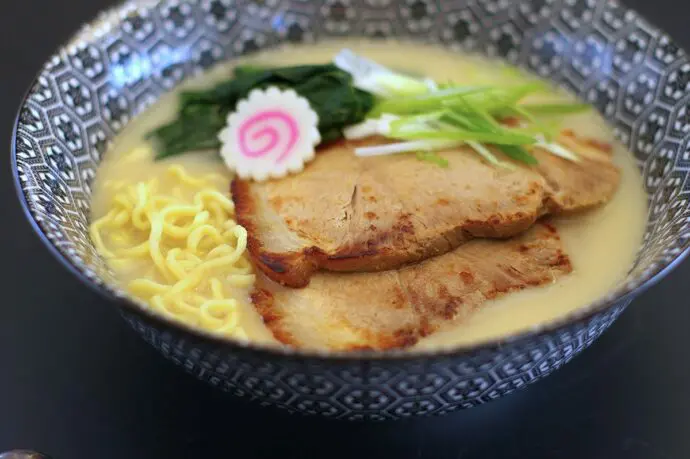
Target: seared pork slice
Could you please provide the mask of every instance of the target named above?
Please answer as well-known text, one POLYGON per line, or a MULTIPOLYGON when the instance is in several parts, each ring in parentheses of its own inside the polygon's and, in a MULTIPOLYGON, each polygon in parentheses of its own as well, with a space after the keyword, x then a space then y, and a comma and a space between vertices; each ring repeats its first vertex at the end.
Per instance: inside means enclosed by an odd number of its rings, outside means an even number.
POLYGON ((374 273, 336 273, 322 272, 315 274, 305 289, 286 288, 261 276, 252 297, 255 306, 276 338, 283 343, 298 348, 341 350, 402 348, 414 345, 420 338, 461 322, 488 300, 528 287, 549 284, 571 271, 571 265, 555 228, 540 222, 521 236, 505 241, 482 239, 470 242, 447 253, 401 269, 374 273))
POLYGON ((377 271, 393 269, 445 253, 474 238, 506 238, 524 232, 541 216, 583 210, 605 202, 614 194, 619 182, 619 170, 612 164, 610 151, 604 146, 578 138, 568 131, 558 141, 579 154, 581 159, 577 164, 537 149, 532 152, 539 160, 538 166, 530 167, 516 163, 514 170, 490 166, 475 153, 462 148, 440 153, 450 164, 447 168, 421 161, 409 154, 362 158, 354 156, 354 146, 381 141, 340 142, 322 150, 303 172, 282 179, 261 183, 233 180, 232 191, 238 220, 249 232, 248 250, 256 265, 271 279, 290 287, 305 287, 314 272, 320 269, 335 271, 377 271))

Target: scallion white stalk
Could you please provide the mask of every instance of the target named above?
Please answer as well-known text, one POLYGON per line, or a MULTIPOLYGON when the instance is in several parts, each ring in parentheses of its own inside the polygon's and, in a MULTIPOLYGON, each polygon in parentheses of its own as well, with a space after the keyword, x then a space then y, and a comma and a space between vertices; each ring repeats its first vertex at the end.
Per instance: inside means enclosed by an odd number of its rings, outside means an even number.
POLYGON ((363 157, 389 155, 394 154, 410 152, 441 150, 462 145, 462 142, 446 141, 420 140, 416 141, 402 142, 397 143, 366 147, 355 148, 355 155, 363 157))

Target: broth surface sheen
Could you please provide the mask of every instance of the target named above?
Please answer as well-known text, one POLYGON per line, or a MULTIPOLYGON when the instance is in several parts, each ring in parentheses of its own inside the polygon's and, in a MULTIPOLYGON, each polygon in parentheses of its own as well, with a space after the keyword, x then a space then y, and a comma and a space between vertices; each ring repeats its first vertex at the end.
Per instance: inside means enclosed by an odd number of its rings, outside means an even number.
MULTIPOLYGON (((488 303, 466 321, 450 330, 435 334, 417 343, 417 348, 438 348, 487 340, 526 330, 555 319, 590 303, 604 295, 626 276, 642 240, 647 213, 647 199, 640 174, 631 154, 615 141, 609 127, 595 112, 566 117, 563 126, 583 135, 610 142, 614 145, 614 162, 621 170, 620 189, 607 205, 587 213, 554 219, 552 223, 557 227, 574 268, 571 274, 546 287, 528 289, 488 303)), ((435 47, 405 43, 349 41, 306 46, 281 48, 260 54, 247 61, 272 66, 330 62, 336 53, 345 47, 397 70, 429 77, 436 80, 471 84, 509 82, 516 72, 513 68, 475 57, 457 54, 435 47)), ((176 91, 163 97, 156 105, 134 120, 116 140, 100 165, 92 199, 92 220, 107 214, 113 191, 106 183, 116 181, 132 184, 155 177, 161 177, 161 188, 166 190, 165 173, 171 164, 182 164, 190 174, 220 173, 227 177, 229 190, 230 174, 216 153, 191 153, 156 162, 153 158, 153 147, 143 138, 148 131, 174 118, 177 104, 176 91)), ((234 290, 233 295, 241 305, 240 323, 251 340, 265 343, 276 342, 250 303, 247 290, 234 290)), ((186 84, 182 88, 205 88, 228 77, 234 62, 218 67, 186 84)), ((142 273, 120 268, 114 270, 124 285, 142 273)))

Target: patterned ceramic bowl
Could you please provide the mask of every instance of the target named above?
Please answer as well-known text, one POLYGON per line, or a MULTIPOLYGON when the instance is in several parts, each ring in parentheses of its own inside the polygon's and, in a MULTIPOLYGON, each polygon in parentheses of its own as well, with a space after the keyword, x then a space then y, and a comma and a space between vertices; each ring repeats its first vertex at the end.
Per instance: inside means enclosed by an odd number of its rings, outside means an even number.
POLYGON ((618 316, 635 296, 659 279, 683 258, 690 245, 690 61, 668 36, 627 9, 607 0, 348 0, 170 0, 149 4, 127 3, 103 15, 56 52, 37 77, 21 106, 13 140, 13 167, 21 201, 37 233, 64 266, 122 310, 122 315, 143 338, 187 371, 228 392, 294 411, 344 419, 387 419, 443 413, 488 402, 550 374, 594 341, 618 316), (123 292, 112 286, 112 276, 92 246, 87 233, 91 184, 112 138, 135 116, 180 82, 221 61, 286 42, 310 42, 342 36, 397 37, 501 57, 566 86, 597 107, 614 126, 620 139, 634 152, 644 176, 650 209, 644 242, 628 277, 612 295, 525 335, 441 353, 414 355, 397 352, 330 355, 261 348, 224 341, 149 314, 127 299, 123 292))

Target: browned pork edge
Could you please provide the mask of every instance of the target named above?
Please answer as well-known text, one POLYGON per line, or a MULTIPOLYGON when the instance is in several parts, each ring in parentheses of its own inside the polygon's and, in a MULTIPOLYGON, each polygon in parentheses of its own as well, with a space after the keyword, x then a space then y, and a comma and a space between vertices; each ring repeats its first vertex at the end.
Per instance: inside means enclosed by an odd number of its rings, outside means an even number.
MULTIPOLYGON (((235 179, 231 183, 231 193, 236 209, 236 221, 248 231, 248 250, 256 266, 271 279, 284 285, 299 289, 308 285, 310 277, 320 269, 339 272, 350 272, 359 270, 366 265, 368 271, 379 271, 391 269, 447 252, 449 248, 431 244, 412 257, 406 252, 396 252, 387 247, 382 247, 378 244, 392 235, 412 234, 413 230, 411 215, 402 215, 390 231, 381 233, 378 238, 345 247, 330 256, 315 245, 296 252, 278 253, 265 250, 258 236, 260 232, 253 222, 253 218, 258 212, 249 188, 250 181, 235 179)), ((530 228, 540 216, 519 212, 500 216, 494 215, 484 220, 466 221, 464 227, 447 236, 452 241, 468 241, 477 237, 494 238, 506 238, 523 232, 530 228)), ((536 186, 526 191, 526 195, 533 195, 536 191, 536 186)))
POLYGON ((487 301, 531 287, 544 286, 573 271, 570 259, 564 251, 557 230, 548 223, 541 222, 521 236, 505 241, 475 240, 439 257, 397 270, 397 284, 385 272, 369 273, 318 273, 310 286, 303 289, 292 289, 281 287, 265 279, 260 279, 251 296, 253 304, 276 339, 284 344, 298 348, 316 348, 343 351, 407 348, 448 325, 459 325, 478 310, 487 301), (338 341, 330 331, 335 326, 346 329, 358 338, 338 341), (447 270, 461 265, 460 271, 451 275, 447 270), (305 298, 307 298, 308 309, 298 310, 305 298), (362 279, 366 279, 367 288, 362 292, 362 279), (315 303, 309 301, 314 297, 322 301, 315 303), (335 298, 332 289, 339 290, 335 298))
MULTIPOLYGON (((476 221, 467 220, 462 228, 456 228, 454 232, 412 254, 404 251, 396 251, 378 243, 390 238, 401 237, 414 233, 410 215, 402 215, 390 230, 379 234, 378 238, 342 248, 330 256, 317 246, 306 247, 298 252, 277 253, 265 250, 258 235, 259 231, 252 221, 258 211, 250 190, 251 182, 233 179, 231 186, 232 197, 236 207, 236 220, 248 231, 248 250, 258 268, 272 280, 293 288, 302 288, 309 284, 310 277, 320 269, 339 272, 348 272, 362 270, 372 272, 392 269, 442 254, 474 238, 508 238, 526 231, 542 216, 571 212, 572 203, 570 197, 565 196, 565 200, 559 200, 559 184, 545 177, 554 191, 555 196, 546 196, 540 212, 533 214, 518 211, 513 214, 495 215, 476 221)), ((563 130, 561 137, 570 147, 585 146, 610 156, 612 149, 610 144, 586 138, 578 138, 572 130, 563 130)), ((551 163, 555 161, 567 163, 563 160, 542 152, 534 151, 541 160, 551 163)), ((599 200, 575 208, 580 210, 604 203, 611 197, 601 195, 599 200)), ((535 185, 525 191, 525 198, 536 193, 539 186, 535 185)), ((540 173, 546 166, 539 165, 533 169, 540 173)))
POLYGON ((327 258, 326 254, 315 246, 302 251, 284 254, 268 252, 264 249, 260 240, 256 235, 258 231, 251 217, 255 212, 255 205, 249 191, 249 182, 235 179, 231 182, 231 191, 236 211, 236 221, 247 230, 247 249, 253 260, 255 266, 272 279, 282 284, 298 288, 308 285, 309 279, 318 268, 321 262, 327 258))
MULTIPOLYGON (((377 240, 369 240, 364 243, 351 245, 330 256, 317 247, 311 246, 298 252, 278 253, 265 250, 260 240, 255 234, 259 233, 250 216, 255 214, 254 201, 250 195, 248 182, 240 180, 233 180, 231 186, 232 195, 236 208, 236 220, 248 232, 248 250, 258 268, 273 280, 287 286, 301 288, 308 285, 310 277, 320 269, 339 272, 353 272, 366 265, 369 271, 380 271, 395 268, 407 263, 419 261, 446 252, 444 248, 431 245, 411 259, 407 252, 395 252, 386 247, 380 247, 377 240)), ((477 237, 496 238, 503 238, 524 232, 531 227, 539 216, 517 212, 516 214, 504 216, 501 220, 496 216, 483 221, 469 222, 456 233, 452 235, 452 239, 466 241, 477 237), (497 231, 499 224, 501 231, 497 231)), ((411 233, 411 224, 408 216, 402 216, 390 232, 382 233, 379 239, 384 240, 391 233, 411 233)))

